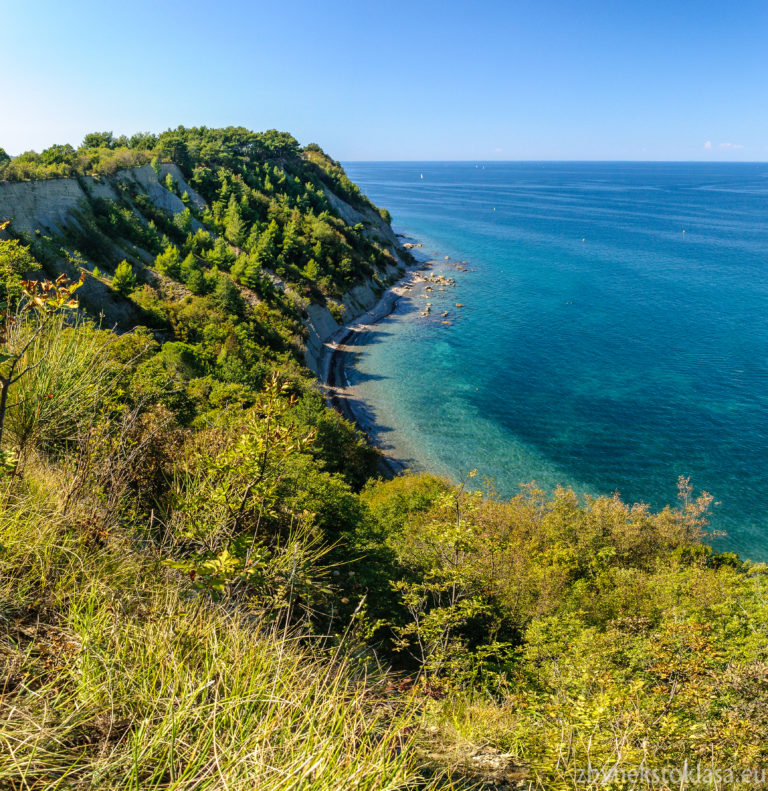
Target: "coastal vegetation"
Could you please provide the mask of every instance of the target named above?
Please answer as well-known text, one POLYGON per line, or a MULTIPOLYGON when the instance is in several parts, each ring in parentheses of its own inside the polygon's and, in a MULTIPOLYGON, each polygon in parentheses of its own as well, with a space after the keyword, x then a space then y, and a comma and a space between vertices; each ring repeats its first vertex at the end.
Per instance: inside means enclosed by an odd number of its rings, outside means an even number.
POLYGON ((429 475, 379 476, 378 455, 356 428, 330 409, 304 362, 307 310, 319 304, 341 319, 345 294, 408 256, 394 245, 387 212, 378 210, 317 145, 301 146, 287 133, 180 127, 157 135, 88 134, 80 147, 54 146, 40 154, 0 155, 0 187, 30 180, 75 178, 87 196, 65 221, 24 233, 14 215, 0 231, 0 498, 0 788, 176 789, 625 788, 628 771, 657 772, 656 788, 679 788, 683 764, 733 775, 727 784, 710 775, 709 787, 751 787, 768 762, 768 616, 766 568, 707 546, 709 497, 681 477, 678 503, 657 512, 614 496, 584 497, 563 488, 547 494, 531 484, 509 499, 472 473, 458 483, 429 475), (151 168, 149 182, 130 175, 151 168))

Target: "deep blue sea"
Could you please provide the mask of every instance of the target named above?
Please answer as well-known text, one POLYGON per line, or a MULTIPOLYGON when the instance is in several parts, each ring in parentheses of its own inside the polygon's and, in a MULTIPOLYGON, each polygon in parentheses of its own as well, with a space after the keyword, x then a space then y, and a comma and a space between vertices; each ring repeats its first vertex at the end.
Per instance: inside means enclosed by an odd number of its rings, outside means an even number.
POLYGON ((713 543, 756 560, 768 560, 768 164, 640 163, 346 163, 347 173, 377 205, 389 208, 395 229, 422 242, 426 254, 453 259, 435 268, 456 278, 456 288, 401 300, 395 313, 362 339, 347 375, 375 417, 383 441, 414 467, 457 477, 474 468, 492 478, 501 494, 515 494, 519 484, 533 480, 548 489, 560 483, 590 494, 620 492, 624 499, 658 507, 675 502, 678 475, 690 476, 696 490, 708 490, 718 502, 711 525, 728 533, 713 543), (430 317, 421 316, 425 301, 433 302, 430 317), (468 272, 457 271, 454 261, 466 261, 468 272))

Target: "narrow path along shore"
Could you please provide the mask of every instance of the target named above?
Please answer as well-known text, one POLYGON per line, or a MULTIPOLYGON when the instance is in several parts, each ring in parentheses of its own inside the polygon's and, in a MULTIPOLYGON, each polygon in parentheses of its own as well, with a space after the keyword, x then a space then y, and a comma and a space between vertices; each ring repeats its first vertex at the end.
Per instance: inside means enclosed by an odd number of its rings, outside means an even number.
POLYGON ((430 260, 420 261, 396 283, 385 291, 373 307, 350 323, 339 328, 323 345, 323 351, 319 363, 320 380, 325 386, 325 392, 328 402, 347 419, 356 424, 374 446, 382 451, 382 472, 394 477, 408 467, 405 463, 387 454, 387 448, 382 446, 375 421, 364 403, 357 399, 348 384, 344 371, 346 353, 352 352, 360 335, 372 329, 375 324, 390 315, 398 302, 420 280, 419 272, 432 266, 430 260))

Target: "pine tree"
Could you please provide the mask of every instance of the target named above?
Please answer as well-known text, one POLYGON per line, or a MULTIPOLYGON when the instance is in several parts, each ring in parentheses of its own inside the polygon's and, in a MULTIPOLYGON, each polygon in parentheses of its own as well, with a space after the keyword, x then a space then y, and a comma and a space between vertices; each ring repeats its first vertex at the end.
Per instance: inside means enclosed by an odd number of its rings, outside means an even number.
POLYGON ((261 264, 270 267, 274 267, 277 261, 278 255, 279 227, 276 221, 272 220, 267 228, 262 234, 259 239, 255 252, 257 258, 261 264))
POLYGON ((243 244, 245 233, 245 224, 242 219, 240 206, 237 201, 234 194, 231 194, 224 218, 225 228, 225 236, 232 244, 239 247, 243 244))
POLYGON ((127 295, 133 291, 137 285, 137 281, 131 264, 124 260, 118 264, 113 278, 112 285, 115 290, 124 295, 127 295))
POLYGON ((301 245, 296 224, 292 219, 284 226, 283 236, 283 240, 281 256, 282 263, 287 266, 294 264, 295 265, 300 265, 301 245))

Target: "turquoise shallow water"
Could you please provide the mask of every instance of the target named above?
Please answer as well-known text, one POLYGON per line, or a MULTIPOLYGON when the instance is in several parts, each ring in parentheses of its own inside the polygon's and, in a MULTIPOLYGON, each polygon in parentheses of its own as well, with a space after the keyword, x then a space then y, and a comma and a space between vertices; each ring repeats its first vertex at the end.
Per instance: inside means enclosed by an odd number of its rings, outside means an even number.
POLYGON ((507 495, 531 479, 550 489, 559 482, 592 493, 620 492, 625 499, 661 506, 675 501, 677 475, 690 475, 695 488, 709 490, 720 503, 711 523, 729 534, 714 543, 755 559, 768 560, 768 205, 768 164, 600 163, 348 163, 346 170, 376 204, 390 209, 395 229, 423 241, 425 253, 468 261, 468 273, 445 264, 441 268, 457 279, 456 289, 432 296, 433 314, 425 319, 418 313, 425 300, 417 295, 400 303, 396 312, 363 339, 348 376, 372 410, 384 441, 413 466, 457 477, 475 467, 507 495), (441 325, 440 311, 451 308, 451 326, 441 325))

